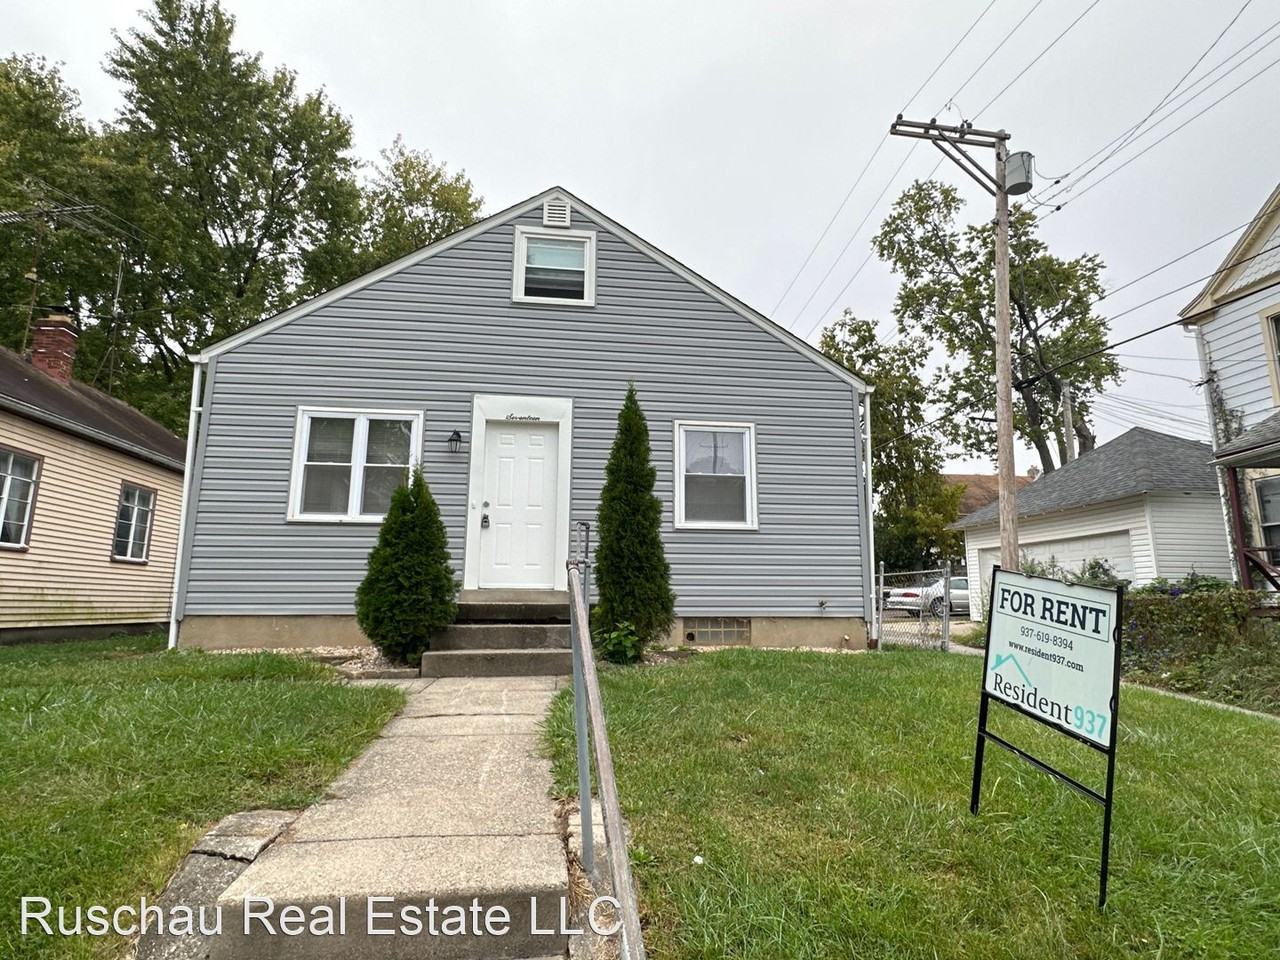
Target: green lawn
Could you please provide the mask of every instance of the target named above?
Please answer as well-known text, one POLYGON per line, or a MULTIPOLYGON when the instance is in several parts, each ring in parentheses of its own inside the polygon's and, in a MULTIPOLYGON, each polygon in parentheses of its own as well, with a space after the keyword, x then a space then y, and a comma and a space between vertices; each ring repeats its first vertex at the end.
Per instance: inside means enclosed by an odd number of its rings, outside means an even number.
POLYGON ((75 939, 21 938, 18 932, 18 897, 37 894, 68 905, 119 904, 158 892, 190 845, 214 820, 247 807, 304 807, 355 756, 404 700, 398 689, 342 686, 329 668, 298 658, 267 654, 231 655, 166 652, 161 635, 81 643, 0 647, 0 865, 0 888, 5 916, 0 925, 0 958, 118 956, 122 943, 75 939))
MULTIPOLYGON (((996 746, 988 747, 981 816, 968 814, 981 659, 905 650, 853 656, 733 650, 699 656, 680 664, 607 671, 602 679, 620 792, 633 832, 633 855, 652 956, 663 958, 881 958, 1041 960, 1045 958, 1268 958, 1280 956, 1280 723, 1200 706, 1141 689, 1122 691, 1110 902, 1104 914, 1095 909, 1101 810, 996 746)), ((1103 757, 994 704, 992 728, 1087 782, 1102 785, 1103 757)), ((557 698, 548 732, 560 792, 575 791, 568 692, 557 698)))

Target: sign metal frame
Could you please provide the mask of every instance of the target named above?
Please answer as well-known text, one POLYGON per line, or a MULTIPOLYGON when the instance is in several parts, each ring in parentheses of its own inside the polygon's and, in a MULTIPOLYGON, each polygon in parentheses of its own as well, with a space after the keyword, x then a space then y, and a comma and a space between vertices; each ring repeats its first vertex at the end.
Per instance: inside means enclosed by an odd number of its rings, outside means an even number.
MULTIPOLYGON (((1108 742, 1105 746, 1067 729, 1017 704, 991 694, 985 687, 990 668, 991 630, 993 624, 997 576, 1002 567, 993 565, 987 615, 987 634, 984 655, 970 807, 971 814, 978 815, 986 741, 990 741, 1024 760, 1034 767, 1060 781, 1085 798, 1103 806, 1098 908, 1102 909, 1107 902, 1110 846, 1118 733, 1124 586, 1117 586, 1112 641, 1114 658, 1110 704, 1111 716, 1108 742), (1101 793, 1034 756, 988 728, 989 705, 993 701, 1089 747, 1107 757, 1106 789, 1101 793)), ((1019 576, 1061 586, 1064 581, 1018 573, 1019 576)))

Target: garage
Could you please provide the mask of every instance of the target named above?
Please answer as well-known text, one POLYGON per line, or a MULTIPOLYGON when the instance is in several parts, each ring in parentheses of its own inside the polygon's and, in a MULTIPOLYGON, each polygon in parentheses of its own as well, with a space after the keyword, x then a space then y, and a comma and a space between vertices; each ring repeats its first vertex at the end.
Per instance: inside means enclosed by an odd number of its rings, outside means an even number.
MULTIPOLYGON (((1023 558, 1046 563, 1052 560, 1067 570, 1076 570, 1087 560, 1098 558, 1107 559, 1120 579, 1135 580, 1135 569, 1130 534, 1127 529, 1086 536, 1046 540, 1035 542, 1020 541, 1020 552, 1023 558)), ((999 562, 999 547, 981 548, 978 553, 984 597, 987 593, 992 566, 999 562)))

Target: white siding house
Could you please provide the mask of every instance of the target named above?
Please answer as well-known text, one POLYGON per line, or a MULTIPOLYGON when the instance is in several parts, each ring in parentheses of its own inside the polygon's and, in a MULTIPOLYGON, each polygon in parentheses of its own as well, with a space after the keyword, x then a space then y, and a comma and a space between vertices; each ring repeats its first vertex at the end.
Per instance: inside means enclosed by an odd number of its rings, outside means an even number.
MULTIPOLYGON (((1157 578, 1180 579, 1192 572, 1226 578, 1231 576, 1230 557, 1208 445, 1136 427, 1018 491, 1020 553, 1024 558, 1055 563, 1070 570, 1095 557, 1107 560, 1118 575, 1138 587, 1157 578)), ((960 520, 956 525, 965 531, 967 569, 978 577, 985 598, 993 566, 999 562, 999 528, 995 503, 960 520)), ((983 605, 971 604, 972 619, 981 619, 983 605)))
POLYGON ((1244 587, 1260 586, 1264 580, 1280 589, 1280 190, 1277 186, 1206 285, 1180 315, 1185 327, 1195 333, 1201 366, 1225 517, 1233 547, 1233 563, 1244 587))

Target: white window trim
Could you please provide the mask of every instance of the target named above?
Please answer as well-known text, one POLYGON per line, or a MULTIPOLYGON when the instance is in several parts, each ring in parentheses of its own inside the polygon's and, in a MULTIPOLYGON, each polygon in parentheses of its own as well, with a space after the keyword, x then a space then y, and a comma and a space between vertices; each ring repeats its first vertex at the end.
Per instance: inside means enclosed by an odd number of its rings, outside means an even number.
POLYGON ((742 530, 758 530, 755 424, 751 422, 676 420, 674 424, 674 468, 673 472, 674 502, 673 523, 675 529, 742 530), (747 515, 746 522, 725 522, 691 521, 685 519, 684 487, 685 429, 740 431, 745 437, 744 465, 747 471, 746 483, 747 515))
POLYGON ((512 300, 519 303, 589 307, 595 305, 596 243, 596 231, 516 226, 513 249, 513 267, 512 300), (533 297, 523 295, 527 254, 527 241, 529 237, 581 240, 585 242, 584 267, 584 299, 533 297))
MULTIPOLYGON (((158 497, 158 490, 124 480, 121 485, 120 494, 117 502, 116 521, 113 527, 111 548, 113 561, 126 563, 143 564, 149 563, 149 552, 155 520, 155 510, 158 497), (142 544, 142 557, 135 557, 116 553, 116 546, 120 507, 124 505, 124 496, 130 487, 150 496, 147 524, 142 544)), ((137 506, 134 504, 129 526, 130 534, 127 543, 131 548, 137 524, 137 506)))
MULTIPOLYGON (((24 518, 21 538, 17 543, 0 542, 0 550, 11 550, 17 552, 28 551, 36 497, 43 466, 43 458, 12 447, 2 447, 1 450, 14 456, 33 461, 34 467, 31 482, 31 493, 24 518)), ((12 475, 6 475, 0 482, 0 520, 4 516, 8 503, 12 481, 12 475)))
POLYGON ((1270 383, 1273 401, 1276 405, 1280 405, 1280 343, 1277 343, 1276 327, 1280 322, 1280 301, 1269 305, 1258 314, 1270 383))
POLYGON ((424 416, 422 410, 303 406, 297 409, 287 515, 288 522, 379 524, 384 518, 384 514, 362 514, 357 511, 362 499, 368 423, 369 419, 399 419, 412 420, 409 471, 420 464, 424 416), (303 475, 311 417, 349 418, 355 421, 351 468, 352 472, 347 513, 302 513, 303 475))

